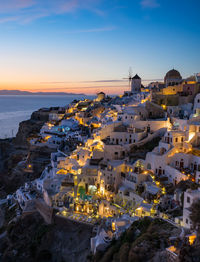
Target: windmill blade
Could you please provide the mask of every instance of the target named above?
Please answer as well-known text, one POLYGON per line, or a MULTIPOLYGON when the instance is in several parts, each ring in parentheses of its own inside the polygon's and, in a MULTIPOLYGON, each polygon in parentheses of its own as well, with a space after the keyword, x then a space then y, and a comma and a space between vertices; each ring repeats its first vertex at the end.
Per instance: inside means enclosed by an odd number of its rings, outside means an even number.
POLYGON ((132 76, 133 72, 132 71, 132 67, 129 67, 129 78, 130 78, 134 77, 132 76))

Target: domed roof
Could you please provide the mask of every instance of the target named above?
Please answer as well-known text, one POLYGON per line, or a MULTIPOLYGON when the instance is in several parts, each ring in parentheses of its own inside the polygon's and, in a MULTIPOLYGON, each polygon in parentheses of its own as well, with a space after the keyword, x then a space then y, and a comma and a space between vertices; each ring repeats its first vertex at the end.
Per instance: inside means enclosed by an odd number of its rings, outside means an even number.
POLYGON ((174 69, 173 69, 169 71, 168 71, 165 76, 165 80, 168 79, 182 79, 182 77, 180 73, 178 73, 180 72, 174 69))

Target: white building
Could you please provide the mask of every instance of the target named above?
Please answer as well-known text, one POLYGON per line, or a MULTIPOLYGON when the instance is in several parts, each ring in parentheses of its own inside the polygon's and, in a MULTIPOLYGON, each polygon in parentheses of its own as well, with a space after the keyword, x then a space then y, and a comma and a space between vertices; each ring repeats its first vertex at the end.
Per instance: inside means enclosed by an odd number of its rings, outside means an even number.
POLYGON ((195 201, 200 199, 200 188, 196 189, 198 190, 193 190, 189 189, 185 192, 184 193, 184 198, 183 215, 183 226, 186 228, 191 228, 192 224, 190 217, 191 211, 189 209, 191 206, 195 201))
POLYGON ((195 117, 198 116, 200 116, 200 93, 198 94, 197 94, 194 100, 193 113, 195 117))

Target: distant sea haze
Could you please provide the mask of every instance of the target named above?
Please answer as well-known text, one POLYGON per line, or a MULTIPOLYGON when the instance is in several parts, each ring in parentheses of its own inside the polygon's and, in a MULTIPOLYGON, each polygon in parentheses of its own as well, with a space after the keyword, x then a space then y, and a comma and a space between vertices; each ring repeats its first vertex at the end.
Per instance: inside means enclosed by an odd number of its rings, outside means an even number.
POLYGON ((33 96, 38 95, 60 95, 75 96, 73 95, 86 96, 83 93, 79 94, 72 93, 60 92, 31 92, 27 91, 13 90, 0 90, 0 95, 35 95, 33 96))
POLYGON ((24 96, 18 95, 2 95, 0 98, 0 138, 7 138, 15 136, 18 130, 19 124, 22 121, 27 120, 31 117, 32 112, 38 110, 39 108, 46 107, 65 106, 70 103, 75 99, 93 98, 92 96, 80 95, 33 95, 22 95, 24 96))

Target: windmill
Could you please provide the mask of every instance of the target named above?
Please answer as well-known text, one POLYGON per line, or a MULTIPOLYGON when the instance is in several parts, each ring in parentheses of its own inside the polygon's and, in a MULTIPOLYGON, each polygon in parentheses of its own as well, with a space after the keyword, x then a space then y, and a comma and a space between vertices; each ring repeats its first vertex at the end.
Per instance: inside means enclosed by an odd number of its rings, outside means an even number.
POLYGON ((129 69, 128 78, 124 78, 122 79, 127 79, 129 84, 128 85, 130 90, 131 82, 131 80, 133 76, 132 75, 132 68, 130 67, 129 69))

